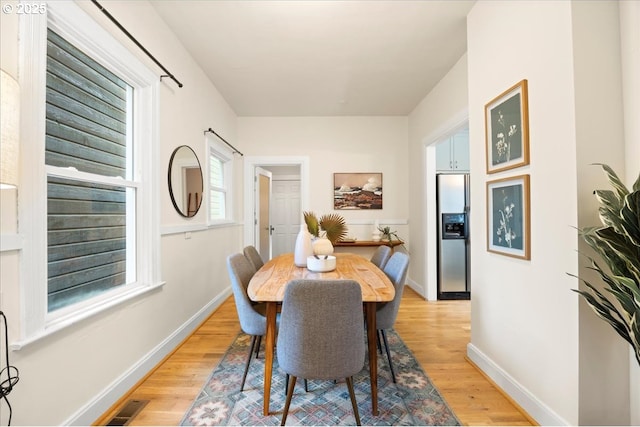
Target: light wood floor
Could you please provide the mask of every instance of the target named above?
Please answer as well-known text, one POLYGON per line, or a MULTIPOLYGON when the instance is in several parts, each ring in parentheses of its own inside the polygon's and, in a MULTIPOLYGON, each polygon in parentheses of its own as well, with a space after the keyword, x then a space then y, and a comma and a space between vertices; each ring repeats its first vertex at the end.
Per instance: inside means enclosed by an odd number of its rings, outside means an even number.
MULTIPOLYGON (((470 340, 470 301, 446 301, 428 302, 411 289, 406 286, 395 328, 459 419, 466 425, 536 425, 524 414, 472 365, 465 358, 467 344, 470 340)), ((183 344, 151 373, 98 420, 93 425, 105 425, 128 399, 151 400, 132 421, 129 425, 177 425, 199 392, 210 373, 220 360, 240 330, 234 302, 231 296, 183 344)))

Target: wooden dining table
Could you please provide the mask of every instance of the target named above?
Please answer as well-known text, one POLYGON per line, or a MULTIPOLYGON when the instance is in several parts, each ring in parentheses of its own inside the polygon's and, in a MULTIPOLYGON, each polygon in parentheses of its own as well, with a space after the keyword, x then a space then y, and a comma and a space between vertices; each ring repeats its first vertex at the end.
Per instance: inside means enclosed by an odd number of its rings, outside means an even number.
POLYGON ((329 272, 313 272, 304 267, 297 267, 294 263, 294 257, 292 253, 288 253, 276 257, 264 264, 255 274, 249 283, 247 291, 251 300, 266 304, 267 326, 265 340, 265 360, 264 377, 263 412, 265 416, 269 415, 269 408, 274 351, 276 335, 276 319, 278 306, 283 300, 285 287, 289 281, 296 279, 305 279, 336 280, 345 279, 357 281, 361 286, 363 302, 366 313, 370 379, 373 415, 378 416, 377 381, 377 347, 376 310, 377 304, 393 300, 395 293, 394 286, 384 272, 364 257, 349 253, 336 253, 336 269, 329 272))

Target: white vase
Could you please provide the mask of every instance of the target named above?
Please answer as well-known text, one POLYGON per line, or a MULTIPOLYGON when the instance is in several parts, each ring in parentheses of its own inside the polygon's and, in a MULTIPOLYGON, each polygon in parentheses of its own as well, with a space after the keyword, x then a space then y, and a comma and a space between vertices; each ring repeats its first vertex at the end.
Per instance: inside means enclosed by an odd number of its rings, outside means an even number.
POLYGON ((294 262, 296 266, 301 267, 307 267, 307 257, 314 254, 311 240, 311 236, 307 228, 306 222, 305 223, 300 224, 300 230, 297 236, 295 244, 294 255, 294 262))
POLYGON ((378 220, 375 220, 374 224, 374 228, 372 234, 372 241, 377 242, 381 240, 381 236, 382 234, 379 229, 379 224, 378 220))

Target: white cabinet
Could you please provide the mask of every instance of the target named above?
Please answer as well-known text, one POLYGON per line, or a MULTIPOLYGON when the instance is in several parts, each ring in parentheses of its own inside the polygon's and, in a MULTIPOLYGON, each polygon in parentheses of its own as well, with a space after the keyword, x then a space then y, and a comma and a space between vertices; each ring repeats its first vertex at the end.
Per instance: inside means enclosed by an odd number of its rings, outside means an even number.
POLYGON ((469 154, 469 143, 468 130, 465 129, 457 133, 446 140, 440 143, 436 147, 436 167, 437 171, 451 171, 468 172, 470 167, 469 154))

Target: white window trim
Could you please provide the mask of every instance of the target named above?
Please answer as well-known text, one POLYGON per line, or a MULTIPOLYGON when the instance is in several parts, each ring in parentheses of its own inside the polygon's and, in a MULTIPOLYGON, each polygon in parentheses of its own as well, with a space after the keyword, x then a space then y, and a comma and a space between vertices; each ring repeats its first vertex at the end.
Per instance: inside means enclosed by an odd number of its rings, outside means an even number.
POLYGON ((138 58, 76 4, 69 1, 48 1, 46 15, 20 15, 20 37, 21 135, 22 144, 19 218, 20 234, 23 239, 20 273, 20 340, 11 344, 11 349, 17 349, 131 298, 163 285, 160 274, 160 241, 157 161, 159 77, 145 66, 138 58), (137 282, 106 293, 77 310, 61 310, 51 313, 47 313, 47 222, 44 214, 47 210, 47 168, 45 164, 46 54, 48 26, 70 42, 99 62, 105 64, 135 89, 136 97, 134 112, 134 154, 140 168, 134 171, 135 181, 145 183, 137 192, 137 216, 146 218, 137 225, 137 282))
POLYGON ((234 204, 233 195, 233 181, 234 171, 233 173, 234 164, 233 151, 221 142, 212 136, 208 135, 206 137, 207 154, 206 157, 206 194, 205 199, 207 210, 207 224, 211 227, 226 225, 235 223, 233 204, 234 204), (224 220, 211 220, 209 209, 210 183, 209 156, 213 154, 223 161, 223 169, 226 192, 225 207, 226 211, 224 220))

